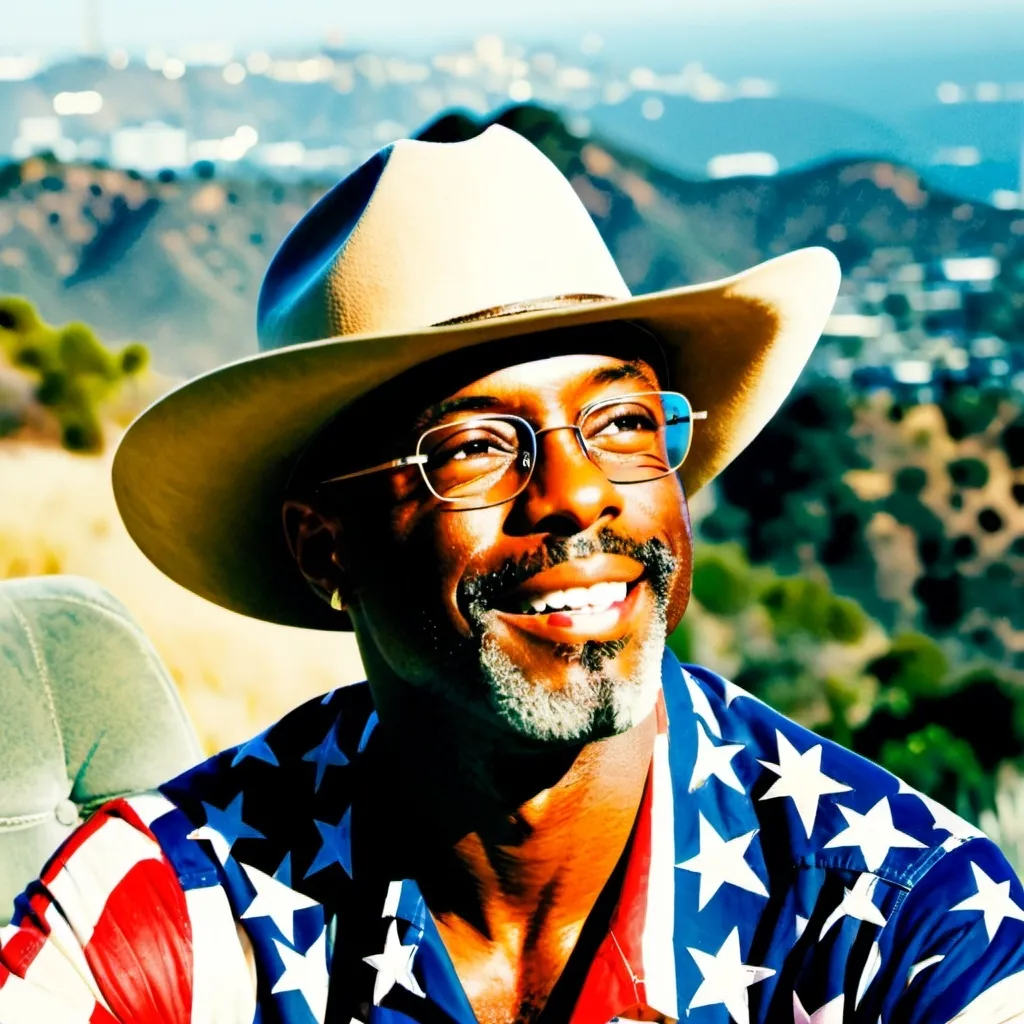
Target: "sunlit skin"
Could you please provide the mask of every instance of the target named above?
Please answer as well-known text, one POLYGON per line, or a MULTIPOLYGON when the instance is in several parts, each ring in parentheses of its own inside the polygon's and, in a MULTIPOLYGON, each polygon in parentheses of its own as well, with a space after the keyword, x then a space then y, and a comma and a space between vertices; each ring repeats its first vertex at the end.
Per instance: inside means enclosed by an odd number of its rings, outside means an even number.
MULTIPOLYGON (((386 745, 376 792, 364 805, 379 808, 367 859, 391 877, 416 877, 477 1017, 482 1022, 536 1019, 563 974, 586 921, 626 848, 646 782, 657 728, 654 713, 620 734, 578 743, 543 743, 518 734, 482 703, 462 699, 455 686, 473 686, 474 625, 459 602, 460 582, 562 540, 593 540, 603 529, 636 541, 661 540, 677 561, 667 594, 667 626, 674 629, 688 604, 692 541, 685 498, 677 475, 634 484, 613 484, 586 456, 570 429, 540 436, 535 470, 526 490, 515 499, 488 508, 454 511, 429 493, 415 468, 383 473, 347 489, 336 501, 290 502, 284 511, 287 531, 302 572, 326 595, 338 587, 356 632, 386 745), (388 827, 419 838, 414 844, 389 842, 388 827)), ((587 617, 527 616, 507 609, 492 617, 494 635, 503 652, 535 682, 557 690, 583 669, 575 653, 584 640, 626 640, 603 671, 626 680, 656 607, 641 564, 624 555, 600 553, 562 563, 526 581, 512 598, 608 580, 630 582, 630 596, 608 613, 587 617)), ((607 397, 664 387, 646 362, 609 355, 563 355, 517 364, 498 352, 492 370, 440 398, 488 398, 487 411, 520 415, 537 429, 574 423, 583 405, 607 397)), ((391 458, 412 453, 418 430, 387 441, 391 458)), ((587 967, 574 962, 560 989, 572 1001, 587 967)), ((601 913, 608 915, 615 899, 600 901, 601 913)))

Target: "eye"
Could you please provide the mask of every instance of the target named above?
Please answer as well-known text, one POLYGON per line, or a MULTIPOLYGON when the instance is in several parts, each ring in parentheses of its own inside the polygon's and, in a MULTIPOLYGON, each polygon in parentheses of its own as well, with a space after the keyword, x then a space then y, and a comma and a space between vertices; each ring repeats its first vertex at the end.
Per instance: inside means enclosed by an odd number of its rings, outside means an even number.
POLYGON ((630 412, 617 415, 596 432, 595 436, 605 436, 622 432, 650 431, 657 429, 657 425, 649 415, 636 412, 630 412))
POLYGON ((452 450, 445 453, 447 457, 454 461, 466 460, 475 456, 483 456, 501 454, 508 454, 505 450, 486 440, 480 439, 462 443, 452 450))
POLYGON ((506 438, 499 431, 477 427, 468 429, 456 426, 449 432, 442 432, 438 443, 429 453, 430 465, 437 468, 454 463, 463 465, 499 458, 506 459, 515 458, 517 447, 514 433, 506 438))

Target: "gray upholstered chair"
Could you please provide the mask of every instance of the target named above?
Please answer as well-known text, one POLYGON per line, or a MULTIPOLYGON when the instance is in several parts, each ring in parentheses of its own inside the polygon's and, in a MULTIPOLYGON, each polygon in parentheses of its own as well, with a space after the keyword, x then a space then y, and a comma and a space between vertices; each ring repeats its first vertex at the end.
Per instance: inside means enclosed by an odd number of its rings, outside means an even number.
POLYGON ((106 799, 149 789, 197 762, 203 754, 167 671, 152 646, 125 608, 105 590, 88 580, 68 575, 0 581, 0 926, 9 920, 14 898, 38 873, 47 858, 77 823, 106 799))

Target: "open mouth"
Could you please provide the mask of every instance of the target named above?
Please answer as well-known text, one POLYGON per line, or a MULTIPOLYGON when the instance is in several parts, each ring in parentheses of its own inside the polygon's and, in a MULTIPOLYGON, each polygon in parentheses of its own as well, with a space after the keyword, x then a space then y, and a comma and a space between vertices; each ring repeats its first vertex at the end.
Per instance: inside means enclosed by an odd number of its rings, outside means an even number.
POLYGON ((508 613, 533 616, 544 615, 566 619, 582 616, 602 614, 624 603, 632 590, 636 587, 643 577, 641 576, 632 581, 602 581, 586 586, 580 586, 548 591, 524 596, 512 596, 505 601, 496 602, 497 610, 508 613))
POLYGON ((637 610, 641 585, 648 577, 645 566, 624 556, 598 555, 587 559, 564 563, 536 574, 520 585, 494 597, 489 607, 509 624, 540 638, 558 642, 581 642, 587 639, 614 639, 627 629, 637 610))

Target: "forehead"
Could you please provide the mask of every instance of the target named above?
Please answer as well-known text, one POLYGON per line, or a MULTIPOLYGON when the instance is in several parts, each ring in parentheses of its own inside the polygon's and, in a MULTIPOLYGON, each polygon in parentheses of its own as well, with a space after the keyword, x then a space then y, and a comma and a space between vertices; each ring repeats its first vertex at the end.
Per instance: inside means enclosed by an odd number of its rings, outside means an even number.
MULTIPOLYGON (((511 394, 542 397, 590 386, 607 385, 621 380, 634 381, 639 390, 668 386, 664 354, 653 335, 631 323, 616 322, 511 338, 465 349, 417 367, 415 372, 381 389, 376 397, 383 397, 414 420, 439 402, 459 396, 489 394, 506 398, 511 394)), ((366 396, 373 403, 376 396, 366 396)))
POLYGON ((652 367, 640 357, 628 358, 615 356, 579 353, 553 356, 515 363, 490 372, 463 386, 458 393, 476 394, 487 392, 501 393, 510 390, 555 393, 622 381, 631 381, 646 386, 657 387, 657 377, 652 367))
POLYGON ((605 396, 613 390, 621 393, 658 389, 658 380, 651 366, 640 358, 627 359, 606 355, 570 354, 537 359, 502 367, 467 383, 437 401, 425 405, 413 421, 414 428, 423 429, 451 414, 462 412, 510 411, 539 414, 543 411, 561 409, 564 415, 572 415, 582 407, 605 396))

